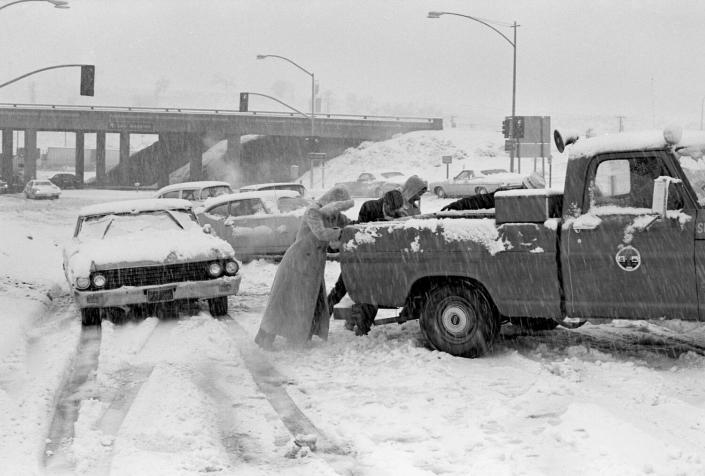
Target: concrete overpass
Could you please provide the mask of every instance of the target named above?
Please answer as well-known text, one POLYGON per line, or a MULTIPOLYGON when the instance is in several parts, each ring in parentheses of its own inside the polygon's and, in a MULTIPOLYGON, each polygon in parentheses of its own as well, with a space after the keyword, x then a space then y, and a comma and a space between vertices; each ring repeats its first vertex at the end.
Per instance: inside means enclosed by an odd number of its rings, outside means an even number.
MULTIPOLYGON (((168 184, 168 175, 178 164, 174 162, 175 151, 190 164, 190 179, 197 180, 201 179, 203 138, 207 136, 228 140, 228 157, 237 168, 241 158, 240 136, 250 134, 305 138, 311 135, 311 120, 294 113, 266 112, 242 112, 220 109, 154 108, 136 107, 75 106, 12 104, 0 104, 0 129, 2 133, 2 160, 0 174, 7 179, 13 175, 13 130, 24 130, 24 146, 26 153, 24 169, 25 180, 36 177, 37 131, 71 132, 76 134, 76 175, 82 178, 84 173, 84 134, 96 133, 96 180, 99 185, 106 183, 105 155, 106 133, 117 133, 120 137, 120 170, 128 170, 130 134, 156 134, 164 147, 155 147, 153 168, 158 171, 158 184, 168 184)), ((315 135, 319 140, 374 141, 385 140, 396 134, 420 130, 442 130, 442 120, 438 118, 320 114, 315 117, 315 135)), ((122 172, 118 181, 129 185, 131 178, 122 172)))

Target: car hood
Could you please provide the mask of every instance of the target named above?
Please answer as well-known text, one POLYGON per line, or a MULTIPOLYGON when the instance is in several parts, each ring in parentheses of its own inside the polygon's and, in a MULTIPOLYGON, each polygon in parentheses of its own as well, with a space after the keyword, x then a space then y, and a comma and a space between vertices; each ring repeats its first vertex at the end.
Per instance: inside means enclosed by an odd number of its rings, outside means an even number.
POLYGON ((153 266, 216 259, 234 258, 234 251, 232 246, 222 239, 205 233, 199 228, 188 230, 173 230, 154 232, 137 233, 101 239, 93 239, 82 241, 76 238, 64 251, 67 278, 73 283, 76 277, 88 276, 92 270, 153 266))
POLYGON ((36 185, 32 187, 30 187, 37 190, 41 192, 56 192, 60 191, 59 187, 50 185, 36 185))

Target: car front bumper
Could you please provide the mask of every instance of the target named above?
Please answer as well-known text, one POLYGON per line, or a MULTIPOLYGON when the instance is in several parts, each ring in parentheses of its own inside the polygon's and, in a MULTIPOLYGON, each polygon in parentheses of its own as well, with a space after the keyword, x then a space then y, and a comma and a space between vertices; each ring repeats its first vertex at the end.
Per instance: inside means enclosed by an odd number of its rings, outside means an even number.
POLYGON ((207 299, 237 294, 241 280, 241 276, 237 275, 202 281, 191 281, 152 286, 124 286, 120 288, 102 291, 75 291, 74 294, 76 302, 79 308, 114 307, 129 305, 165 302, 183 299, 207 299))

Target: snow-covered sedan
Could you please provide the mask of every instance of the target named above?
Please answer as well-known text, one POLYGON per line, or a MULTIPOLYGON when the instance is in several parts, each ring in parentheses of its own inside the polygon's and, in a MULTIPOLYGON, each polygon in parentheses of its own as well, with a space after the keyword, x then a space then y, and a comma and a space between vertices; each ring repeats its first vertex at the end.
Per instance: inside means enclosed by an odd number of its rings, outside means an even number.
POLYGON ((218 316, 227 314, 228 304, 227 297, 238 292, 241 278, 232 246, 200 226, 189 201, 178 199, 141 199, 93 205, 82 209, 78 218, 72 242, 64 249, 64 271, 82 315, 82 324, 87 325, 98 324, 108 308, 145 307, 149 310, 162 308, 181 300, 207 299, 211 315, 218 316))
POLYGON ((48 180, 39 180, 35 179, 28 181, 23 191, 26 198, 31 199, 38 199, 43 198, 58 199, 61 193, 61 189, 48 180))
POLYGON ((215 234, 226 240, 233 246, 237 258, 246 261, 258 258, 269 258, 282 256, 294 242, 306 208, 313 202, 309 199, 301 197, 297 191, 289 190, 265 190, 224 195, 207 200, 198 216, 200 223, 211 225, 215 234))
POLYGON ((520 188, 523 186, 523 176, 519 174, 509 172, 503 169, 488 169, 484 170, 464 170, 452 179, 443 181, 431 182, 428 189, 440 198, 451 197, 464 197, 495 192, 499 188, 505 189, 520 188))

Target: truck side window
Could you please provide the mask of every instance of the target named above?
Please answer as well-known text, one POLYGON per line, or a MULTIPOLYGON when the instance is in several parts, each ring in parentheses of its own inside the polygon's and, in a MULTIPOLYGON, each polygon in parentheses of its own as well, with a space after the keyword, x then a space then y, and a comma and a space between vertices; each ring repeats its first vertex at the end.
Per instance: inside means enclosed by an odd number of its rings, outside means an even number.
POLYGON ((601 162, 598 166, 592 186, 591 191, 591 201, 594 206, 605 206, 614 205, 625 206, 631 189, 629 162, 628 160, 621 159, 619 160, 609 160, 601 162))

